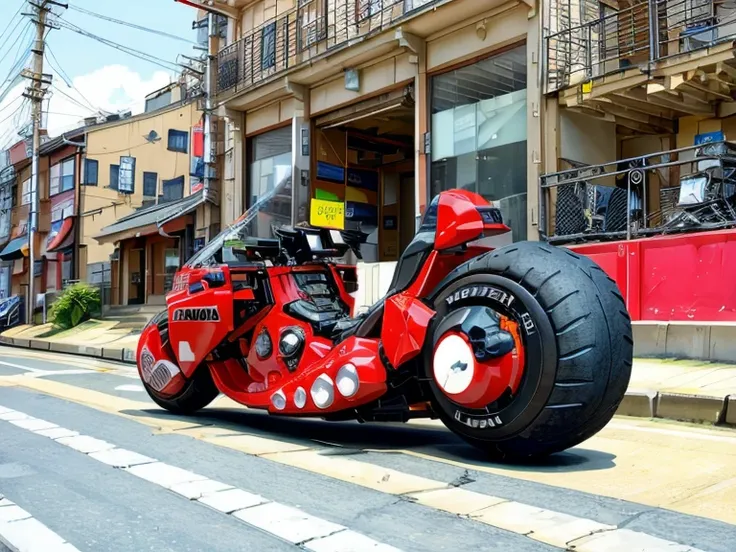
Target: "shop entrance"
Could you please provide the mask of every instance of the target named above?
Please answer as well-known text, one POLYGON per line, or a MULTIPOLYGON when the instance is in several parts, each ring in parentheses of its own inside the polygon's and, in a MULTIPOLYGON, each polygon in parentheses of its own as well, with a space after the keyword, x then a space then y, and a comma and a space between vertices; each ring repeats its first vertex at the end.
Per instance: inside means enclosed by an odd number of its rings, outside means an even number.
POLYGON ((129 260, 129 275, 128 305, 141 305, 145 303, 145 285, 146 263, 145 247, 128 249, 130 253, 129 260))
MULTIPOLYGON (((311 196, 313 200, 330 201, 344 204, 344 228, 359 228, 370 236, 361 249, 364 262, 396 261, 414 235, 415 192, 414 169, 414 103, 411 88, 403 88, 317 118, 315 123, 314 164, 312 169, 311 196)), ((320 227, 325 223, 312 215, 309 222, 320 227)))

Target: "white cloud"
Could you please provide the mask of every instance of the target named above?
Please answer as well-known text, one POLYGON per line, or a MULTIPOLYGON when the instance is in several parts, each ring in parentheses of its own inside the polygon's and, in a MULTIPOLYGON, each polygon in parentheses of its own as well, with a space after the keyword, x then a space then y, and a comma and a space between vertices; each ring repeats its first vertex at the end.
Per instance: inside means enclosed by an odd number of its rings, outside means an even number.
MULTIPOLYGON (((113 65, 103 67, 93 72, 73 79, 74 88, 68 88, 63 78, 54 73, 53 83, 43 107, 49 111, 47 125, 49 136, 53 137, 79 126, 84 118, 94 115, 97 109, 109 112, 116 112, 130 110, 136 115, 144 110, 146 95, 170 83, 172 76, 164 71, 155 72, 150 79, 145 79, 138 73, 123 65, 113 65)), ((21 126, 30 122, 28 117, 29 107, 19 110, 24 104, 21 96, 26 85, 26 82, 14 88, 0 104, 0 148, 4 148, 20 139, 15 133, 21 126)))

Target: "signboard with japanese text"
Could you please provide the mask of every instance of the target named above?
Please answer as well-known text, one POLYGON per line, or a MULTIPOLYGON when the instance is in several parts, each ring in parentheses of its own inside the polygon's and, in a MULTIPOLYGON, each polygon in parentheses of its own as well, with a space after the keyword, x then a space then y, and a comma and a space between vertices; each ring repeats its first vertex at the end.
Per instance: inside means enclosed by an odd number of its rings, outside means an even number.
POLYGON ((330 201, 313 198, 310 203, 310 224, 314 226, 338 229, 344 229, 345 209, 344 202, 338 201, 330 201))

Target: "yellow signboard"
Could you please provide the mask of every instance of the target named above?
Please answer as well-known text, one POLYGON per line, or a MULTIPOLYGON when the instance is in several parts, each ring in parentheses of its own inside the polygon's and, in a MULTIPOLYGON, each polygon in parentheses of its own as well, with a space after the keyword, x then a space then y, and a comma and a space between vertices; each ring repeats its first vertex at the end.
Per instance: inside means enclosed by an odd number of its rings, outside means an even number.
POLYGON ((344 202, 340 202, 330 201, 312 198, 310 208, 310 223, 312 226, 323 227, 338 229, 344 229, 344 202))
POLYGON ((584 94, 588 94, 592 92, 593 85, 593 81, 590 81, 582 83, 582 93, 584 94))

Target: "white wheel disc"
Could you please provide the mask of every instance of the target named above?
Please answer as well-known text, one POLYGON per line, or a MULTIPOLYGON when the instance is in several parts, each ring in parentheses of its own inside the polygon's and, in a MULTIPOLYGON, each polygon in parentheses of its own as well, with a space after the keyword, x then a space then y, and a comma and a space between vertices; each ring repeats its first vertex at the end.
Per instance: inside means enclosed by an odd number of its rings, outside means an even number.
POLYGON ((469 344, 458 335, 449 335, 441 339, 435 351, 433 359, 433 371, 435 380, 441 389, 448 395, 456 395, 467 390, 473 379, 475 364, 474 354, 469 344))

